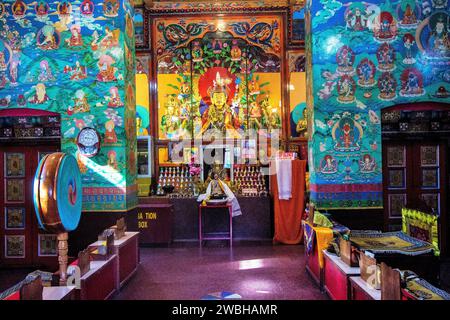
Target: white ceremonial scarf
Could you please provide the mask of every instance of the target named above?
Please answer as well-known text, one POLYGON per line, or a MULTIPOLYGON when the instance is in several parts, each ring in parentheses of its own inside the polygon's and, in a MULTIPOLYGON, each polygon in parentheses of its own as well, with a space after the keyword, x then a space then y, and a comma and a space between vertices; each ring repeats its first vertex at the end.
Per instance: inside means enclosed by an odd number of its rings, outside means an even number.
MULTIPOLYGON (((227 202, 232 204, 232 216, 235 217, 243 214, 242 213, 238 200, 227 184, 219 179, 219 181, 218 179, 220 185, 223 189, 227 197, 227 202)), ((210 198, 211 194, 211 183, 209 183, 205 194, 200 194, 197 200, 198 202, 202 202, 202 201, 210 198)))
POLYGON ((292 159, 276 159, 275 163, 276 165, 276 175, 278 188, 279 198, 281 200, 288 200, 292 198, 292 159))

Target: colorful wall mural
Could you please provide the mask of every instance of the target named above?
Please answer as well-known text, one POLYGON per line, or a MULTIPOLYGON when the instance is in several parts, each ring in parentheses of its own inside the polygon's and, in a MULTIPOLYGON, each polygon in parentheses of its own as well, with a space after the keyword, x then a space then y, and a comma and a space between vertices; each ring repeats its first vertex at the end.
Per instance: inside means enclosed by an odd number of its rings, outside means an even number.
POLYGON ((243 19, 239 17, 227 17, 227 19, 177 18, 153 19, 156 29, 155 48, 157 56, 158 112, 159 138, 171 140, 190 137, 200 137, 207 129, 228 130, 238 139, 240 136, 239 130, 255 129, 281 129, 281 89, 282 20, 276 16, 265 16, 260 18, 243 19))
POLYGON ((308 1, 307 5, 311 34, 306 41, 308 62, 313 67, 306 78, 313 91, 308 94, 308 103, 312 114, 309 151, 311 178, 311 198, 319 208, 373 208, 382 207, 382 165, 380 109, 397 104, 430 101, 449 103, 449 96, 441 93, 450 91, 450 25, 449 4, 447 0, 424 0, 381 1, 371 0, 361 2, 322 0, 318 1, 308 1))
POLYGON ((62 151, 75 155, 83 175, 83 211, 124 211, 136 205, 136 171, 135 84, 134 79, 135 59, 133 17, 133 9, 128 0, 116 0, 42 1, 0 1, 0 92, 1 108, 27 108, 47 110, 61 114, 62 151), (84 157, 77 145, 77 138, 80 131, 87 127, 96 129, 101 141, 99 153, 93 157, 84 157))

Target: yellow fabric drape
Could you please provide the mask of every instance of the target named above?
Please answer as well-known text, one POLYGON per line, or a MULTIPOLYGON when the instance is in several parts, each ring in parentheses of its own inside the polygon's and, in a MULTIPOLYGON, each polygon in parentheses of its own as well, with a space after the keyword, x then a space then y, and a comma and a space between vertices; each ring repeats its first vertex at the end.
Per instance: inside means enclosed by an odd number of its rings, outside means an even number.
POLYGON ((307 221, 303 221, 307 224, 312 227, 315 233, 316 245, 317 245, 318 255, 319 265, 322 269, 324 265, 324 261, 323 250, 327 249, 334 237, 333 235, 333 231, 331 228, 321 227, 314 227, 310 225, 307 221))

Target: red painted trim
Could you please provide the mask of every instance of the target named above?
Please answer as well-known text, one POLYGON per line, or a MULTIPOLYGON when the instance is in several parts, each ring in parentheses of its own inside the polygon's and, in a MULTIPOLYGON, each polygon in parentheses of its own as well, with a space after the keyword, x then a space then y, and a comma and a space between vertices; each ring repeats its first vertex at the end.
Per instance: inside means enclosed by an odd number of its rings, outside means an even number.
POLYGON ((310 185, 310 190, 314 192, 328 192, 332 193, 341 192, 382 192, 383 190, 383 184, 381 183, 379 184, 353 184, 335 185, 327 184, 323 185, 313 184, 310 185))
POLYGON ((4 109, 0 110, 0 117, 12 117, 31 116, 60 116, 60 114, 44 110, 25 108, 7 108, 9 109, 4 109))

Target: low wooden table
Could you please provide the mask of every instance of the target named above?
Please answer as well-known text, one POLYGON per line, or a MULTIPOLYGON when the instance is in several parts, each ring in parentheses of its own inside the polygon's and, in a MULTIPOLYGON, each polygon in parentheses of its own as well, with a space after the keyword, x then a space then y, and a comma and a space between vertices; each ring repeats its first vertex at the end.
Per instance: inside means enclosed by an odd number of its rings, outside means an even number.
POLYGON ((76 286, 55 286, 51 287, 43 287, 43 300, 73 300, 75 296, 75 294, 74 296, 76 286))
POLYGON ((378 290, 374 289, 367 284, 360 276, 352 276, 351 278, 350 276, 351 294, 351 300, 381 300, 381 290, 378 290))
MULTIPOLYGON (((115 278, 116 289, 118 290, 134 275, 137 270, 138 266, 140 262, 139 241, 139 232, 126 232, 124 237, 114 241, 114 253, 117 257, 116 262, 116 268, 117 274, 115 278)), ((91 244, 90 246, 97 246, 101 245, 100 240, 91 244)))
POLYGON ((203 240, 229 240, 230 248, 232 247, 233 228, 232 225, 232 205, 228 203, 224 204, 216 205, 205 205, 199 204, 199 238, 200 246, 202 246, 203 240), (228 209, 229 215, 229 232, 220 232, 204 234, 203 231, 203 222, 202 224, 203 210, 205 209, 209 209, 212 208, 224 208, 228 209))
POLYGON ((80 278, 80 300, 108 300, 116 291, 117 287, 117 273, 116 269, 118 264, 117 259, 119 258, 115 254, 110 256, 108 260, 100 261, 90 261, 90 270, 80 278))
POLYGON ((323 250, 324 258, 324 271, 323 278, 324 290, 329 296, 332 300, 350 300, 351 296, 351 292, 350 277, 360 275, 360 267, 351 267, 342 261, 341 258, 334 254, 327 252, 327 250, 323 250))

